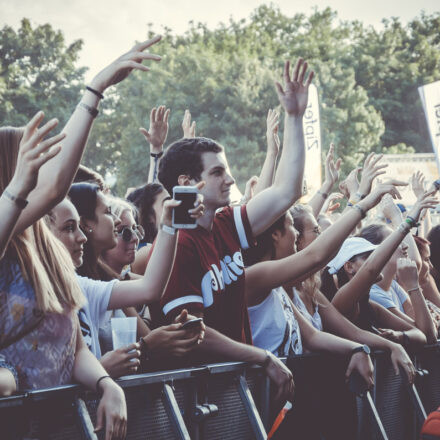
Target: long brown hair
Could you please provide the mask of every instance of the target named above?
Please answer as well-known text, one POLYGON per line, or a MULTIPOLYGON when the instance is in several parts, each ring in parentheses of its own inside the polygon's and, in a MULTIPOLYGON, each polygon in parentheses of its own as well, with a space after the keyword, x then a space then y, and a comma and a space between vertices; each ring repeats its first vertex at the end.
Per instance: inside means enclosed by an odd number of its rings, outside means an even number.
MULTIPOLYGON (((84 298, 77 281, 72 261, 67 251, 57 239, 51 233, 42 219, 40 219, 24 231, 16 235, 11 239, 4 257, 19 264, 23 276, 34 289, 38 308, 44 312, 55 312, 62 313, 65 307, 77 309, 83 305, 84 298)), ((5 190, 12 178, 16 167, 19 145, 24 132, 22 128, 6 127, 0 129, 0 195, 5 190)))

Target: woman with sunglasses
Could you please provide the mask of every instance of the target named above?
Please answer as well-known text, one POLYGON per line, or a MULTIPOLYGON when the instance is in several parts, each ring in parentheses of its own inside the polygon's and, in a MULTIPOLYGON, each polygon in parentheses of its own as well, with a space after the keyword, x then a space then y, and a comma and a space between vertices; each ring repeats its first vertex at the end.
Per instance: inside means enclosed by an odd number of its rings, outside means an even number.
POLYGON ((102 258, 105 263, 119 275, 120 279, 126 280, 139 278, 140 276, 130 273, 131 265, 134 261, 140 241, 144 238, 145 234, 143 227, 137 224, 135 220, 136 208, 129 203, 121 199, 113 197, 109 199, 111 208, 114 215, 120 219, 120 223, 116 226, 117 234, 117 245, 111 249, 107 250, 102 253, 102 258))
MULTIPOLYGON (((97 247, 89 241, 80 226, 84 229, 86 224, 80 217, 77 210, 70 200, 65 199, 53 209, 46 220, 52 232, 64 245, 70 254, 76 268, 91 272, 107 270, 108 278, 100 281, 99 277, 83 276, 77 277, 83 292, 87 299, 87 303, 80 312, 80 318, 83 335, 91 351, 95 354, 112 377, 116 377, 136 371, 139 365, 138 344, 108 352, 101 357, 101 349, 98 336, 100 323, 105 320, 107 311, 121 309, 151 302, 161 291, 160 285, 165 285, 174 259, 174 237, 161 229, 158 235, 158 240, 149 265, 149 269, 140 279, 119 282, 117 273, 104 263, 99 262, 100 270, 96 269, 98 265, 99 252, 97 247), (85 267, 87 261, 91 263, 92 271, 90 267, 85 267), (157 252, 156 248, 159 243, 161 250, 157 252), (95 256, 96 261, 92 261, 91 256, 95 256), (88 260, 83 257, 89 255, 88 260), (115 274, 112 280, 111 273, 115 274)), ((203 338, 203 327, 195 334, 179 329, 187 317, 183 312, 179 320, 174 324, 156 329, 143 338, 142 349, 148 353, 149 357, 159 357, 163 354, 178 356, 186 353, 196 345, 198 340, 203 338)), ((90 202, 94 223, 87 223, 89 237, 94 233, 93 227, 100 226, 102 230, 94 235, 98 240, 98 246, 108 237, 113 244, 116 242, 116 231, 108 200, 95 184, 81 183, 75 198, 78 204, 90 202)), ((174 202, 168 200, 165 205, 162 225, 170 225, 171 211, 174 202)), ((198 217, 203 206, 201 205, 191 213, 198 217)), ((121 222, 117 218, 117 226, 121 222)), ((103 246, 109 248, 111 244, 103 246)))

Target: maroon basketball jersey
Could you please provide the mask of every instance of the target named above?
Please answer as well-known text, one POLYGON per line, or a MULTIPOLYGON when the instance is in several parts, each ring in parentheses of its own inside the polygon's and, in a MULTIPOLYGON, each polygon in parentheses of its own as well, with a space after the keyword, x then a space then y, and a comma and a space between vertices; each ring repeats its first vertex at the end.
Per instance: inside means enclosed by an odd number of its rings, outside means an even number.
POLYGON ((225 207, 215 215, 212 231, 208 231, 200 226, 192 230, 180 230, 176 258, 170 279, 166 290, 161 300, 162 313, 166 316, 166 320, 170 322, 185 308, 188 312, 203 311, 206 324, 234 340, 247 343, 251 343, 249 324, 245 295, 245 274, 241 249, 247 249, 253 242, 252 234, 245 206, 225 207))

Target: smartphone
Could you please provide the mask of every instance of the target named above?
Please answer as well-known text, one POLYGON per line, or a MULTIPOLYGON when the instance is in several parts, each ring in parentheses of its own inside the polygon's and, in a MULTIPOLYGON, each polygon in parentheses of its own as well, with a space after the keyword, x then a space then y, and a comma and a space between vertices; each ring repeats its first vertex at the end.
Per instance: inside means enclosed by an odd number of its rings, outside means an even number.
POLYGON ((177 200, 182 202, 179 207, 173 208, 172 217, 172 224, 174 228, 181 229, 193 229, 197 227, 196 219, 190 217, 188 210, 195 208, 194 204, 195 204, 197 198, 198 190, 195 186, 175 186, 173 189, 173 199, 177 200))
POLYGON ((203 322, 203 318, 196 318, 185 322, 181 328, 187 330, 187 329, 191 329, 199 325, 200 322, 203 322))

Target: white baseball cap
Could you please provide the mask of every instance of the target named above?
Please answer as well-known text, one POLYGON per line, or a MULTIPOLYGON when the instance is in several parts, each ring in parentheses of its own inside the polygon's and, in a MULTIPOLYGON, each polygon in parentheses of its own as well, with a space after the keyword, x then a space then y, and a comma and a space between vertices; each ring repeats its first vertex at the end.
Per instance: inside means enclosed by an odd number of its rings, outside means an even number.
POLYGON ((375 250, 378 246, 371 243, 367 240, 363 238, 359 237, 350 237, 344 241, 337 255, 329 262, 327 266, 330 274, 334 274, 338 272, 342 267, 345 263, 355 256, 363 253, 375 250))

